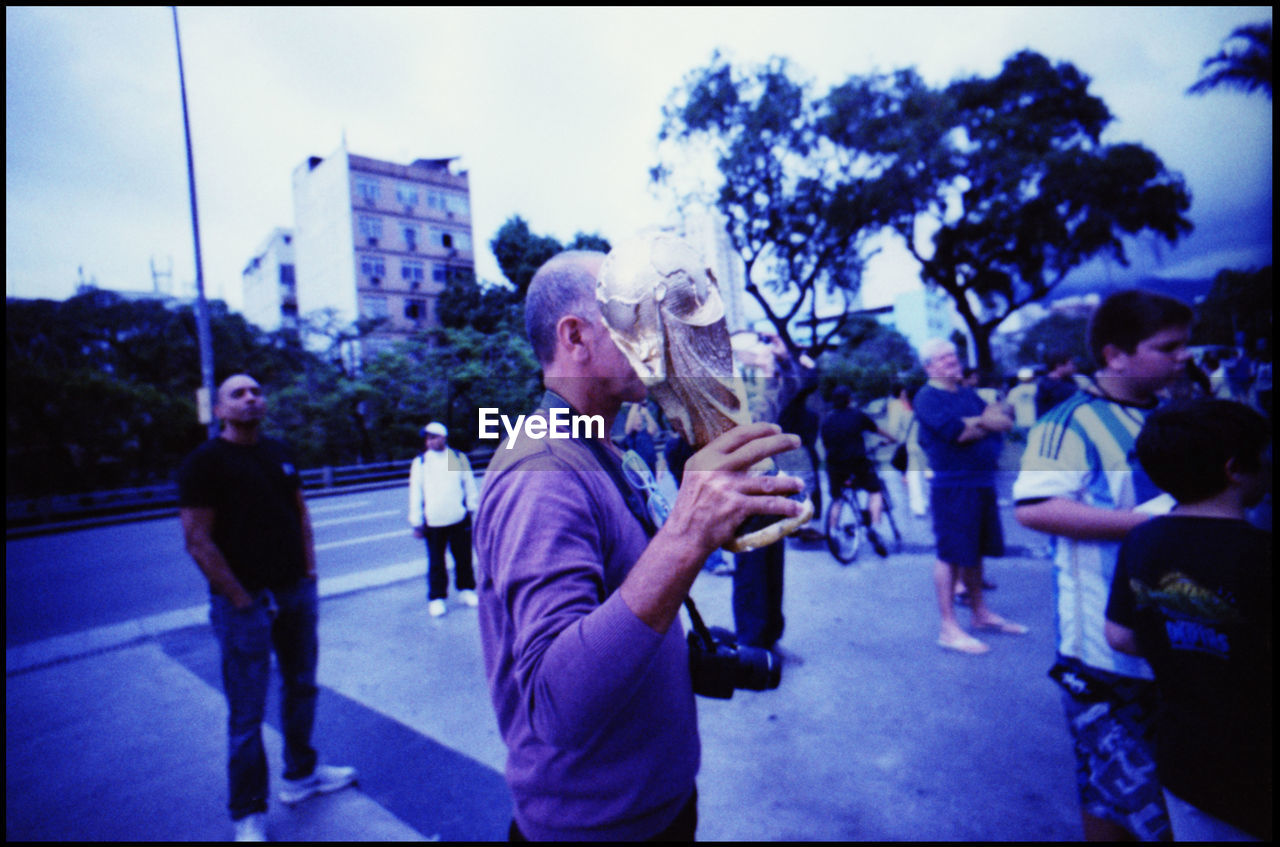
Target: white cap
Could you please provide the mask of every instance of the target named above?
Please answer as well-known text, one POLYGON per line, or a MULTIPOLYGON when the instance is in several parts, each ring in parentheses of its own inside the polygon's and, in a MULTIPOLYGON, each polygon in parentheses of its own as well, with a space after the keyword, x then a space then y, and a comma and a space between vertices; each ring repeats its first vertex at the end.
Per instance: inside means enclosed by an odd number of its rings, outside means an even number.
POLYGON ((424 437, 429 435, 442 436, 447 436, 447 429, 443 423, 437 422, 431 422, 423 428, 422 433, 424 437))

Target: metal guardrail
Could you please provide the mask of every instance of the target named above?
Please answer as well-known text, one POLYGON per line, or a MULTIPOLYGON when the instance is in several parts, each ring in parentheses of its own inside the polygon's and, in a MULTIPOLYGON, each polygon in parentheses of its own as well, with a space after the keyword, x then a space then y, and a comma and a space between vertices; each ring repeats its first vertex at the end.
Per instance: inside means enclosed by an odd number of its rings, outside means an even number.
MULTIPOLYGON (((47 527, 64 527, 87 526, 116 519, 130 519, 167 516, 175 513, 178 506, 178 492, 176 481, 155 485, 75 494, 6 500, 6 534, 35 534, 47 527)), ((312 496, 366 490, 406 483, 412 458, 394 461, 337 467, 325 467, 301 471, 304 493, 312 496)), ((467 455, 477 476, 482 476, 495 450, 488 446, 475 449, 467 455)))

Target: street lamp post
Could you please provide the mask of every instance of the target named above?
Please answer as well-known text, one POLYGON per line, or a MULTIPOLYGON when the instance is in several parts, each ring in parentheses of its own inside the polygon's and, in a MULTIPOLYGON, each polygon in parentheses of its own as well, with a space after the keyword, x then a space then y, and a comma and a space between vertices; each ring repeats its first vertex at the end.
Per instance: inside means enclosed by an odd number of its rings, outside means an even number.
MULTIPOLYGON (((214 401, 214 363, 208 305, 205 296, 202 265, 201 245, 199 233, 197 200, 188 112, 177 12, 175 5, 172 10, 176 42, 185 139, 196 276, 196 299, 195 312, 201 365, 202 387, 205 396, 201 411, 214 401)), ((217 437, 218 432, 217 424, 212 414, 202 423, 207 423, 209 438, 217 437)))

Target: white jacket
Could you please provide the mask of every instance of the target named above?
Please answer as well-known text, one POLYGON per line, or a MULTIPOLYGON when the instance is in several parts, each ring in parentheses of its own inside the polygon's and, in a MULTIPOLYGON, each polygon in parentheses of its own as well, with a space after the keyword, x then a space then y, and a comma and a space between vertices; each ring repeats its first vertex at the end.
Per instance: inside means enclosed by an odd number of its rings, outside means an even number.
POLYGON ((478 494, 471 467, 466 455, 447 447, 444 451, 427 451, 413 459, 410 471, 408 521, 413 528, 425 526, 436 527, 450 526, 459 523, 470 513, 474 513, 478 505, 478 494))

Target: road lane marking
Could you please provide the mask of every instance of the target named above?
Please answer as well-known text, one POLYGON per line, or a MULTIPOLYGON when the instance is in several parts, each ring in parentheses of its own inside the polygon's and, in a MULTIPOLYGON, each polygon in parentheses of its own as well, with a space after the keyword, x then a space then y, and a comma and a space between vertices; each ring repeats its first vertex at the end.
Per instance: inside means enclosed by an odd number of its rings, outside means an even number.
POLYGON ((403 510, 396 509, 377 512, 363 513, 359 515, 315 521, 312 522, 313 528, 318 528, 347 523, 351 523, 369 519, 386 517, 401 514, 403 510))
POLYGON ((407 538, 412 538, 411 531, 408 527, 400 530, 325 543, 314 545, 317 552, 335 548, 354 545, 368 542, 400 537, 407 538))
POLYGON ((312 513, 318 513, 330 511, 340 511, 366 505, 372 501, 366 499, 353 501, 312 506, 308 503, 308 511, 312 513))

